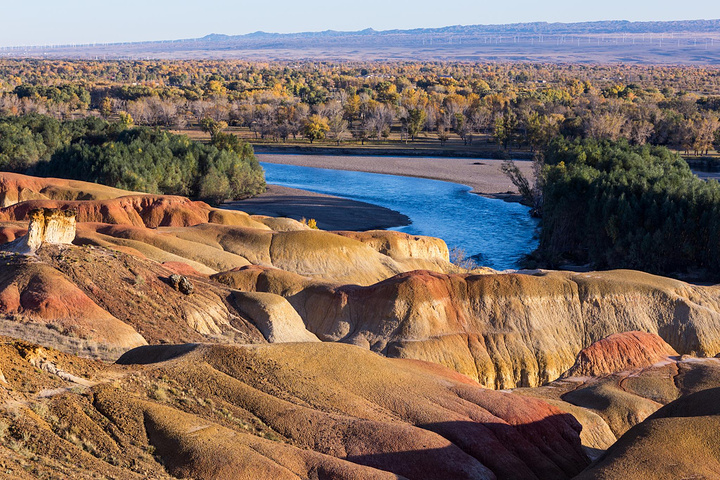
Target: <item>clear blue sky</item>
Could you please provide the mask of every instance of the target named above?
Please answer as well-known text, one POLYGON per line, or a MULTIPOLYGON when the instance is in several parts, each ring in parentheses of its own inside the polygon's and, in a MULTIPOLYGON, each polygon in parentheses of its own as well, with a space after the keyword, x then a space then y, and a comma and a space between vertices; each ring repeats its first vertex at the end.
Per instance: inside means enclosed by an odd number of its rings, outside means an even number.
POLYGON ((634 21, 659 20, 720 19, 720 1, 716 0, 589 0, 491 0, 419 0, 409 1, 387 0, 363 0, 346 3, 338 0, 194 0, 114 0, 6 0, 1 2, 2 27, 0 31, 0 46, 60 44, 174 39, 200 37, 210 33, 243 34, 260 30, 270 32, 292 32, 327 30, 358 30, 370 27, 380 30, 399 28, 436 27, 461 24, 494 24, 538 21, 565 22, 621 19, 634 21))

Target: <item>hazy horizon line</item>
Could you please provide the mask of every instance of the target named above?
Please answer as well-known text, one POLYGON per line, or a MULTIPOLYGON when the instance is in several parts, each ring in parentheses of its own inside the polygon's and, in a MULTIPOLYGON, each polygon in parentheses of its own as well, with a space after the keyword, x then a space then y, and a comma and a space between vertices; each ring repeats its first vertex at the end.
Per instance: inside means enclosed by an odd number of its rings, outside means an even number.
POLYGON ((372 27, 354 30, 337 30, 333 29, 286 32, 271 32, 260 30, 244 33, 232 34, 211 32, 203 36, 170 39, 152 40, 137 40, 102 42, 72 43, 38 44, 17 45, 13 46, 7 45, 0 45, 1 50, 14 50, 47 48, 103 46, 154 43, 172 43, 199 40, 214 36, 223 37, 242 37, 256 35, 270 35, 285 36, 330 33, 349 34, 367 32, 380 33, 432 31, 456 27, 492 27, 541 24, 550 25, 575 25, 594 24, 615 22, 633 24, 653 24, 664 23, 669 24, 683 22, 697 22, 720 21, 720 18, 696 18, 694 19, 664 20, 633 20, 615 19, 595 20, 571 22, 557 22, 540 20, 531 22, 455 24, 432 27, 398 28, 376 30, 372 27))

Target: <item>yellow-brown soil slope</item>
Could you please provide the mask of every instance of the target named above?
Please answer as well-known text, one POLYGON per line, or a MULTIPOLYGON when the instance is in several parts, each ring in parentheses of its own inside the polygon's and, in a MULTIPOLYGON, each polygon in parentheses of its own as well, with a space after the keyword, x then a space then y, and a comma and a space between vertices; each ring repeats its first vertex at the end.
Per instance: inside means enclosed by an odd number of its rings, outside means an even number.
POLYGON ((573 415, 583 425, 582 438, 584 445, 598 451, 604 450, 614 443, 619 437, 663 406, 681 397, 706 389, 720 387, 720 359, 679 356, 659 336, 638 332, 629 332, 621 334, 614 334, 582 350, 575 365, 560 379, 540 388, 515 390, 514 393, 533 396, 544 400, 573 415))
POLYGON ((0 365, 8 378, 0 387, 0 436, 0 464, 18 479, 27 472, 34 476, 89 478, 94 474, 120 478, 263 478, 556 479, 571 478, 588 464, 578 438, 579 425, 569 416, 539 400, 488 390, 444 367, 411 360, 387 359, 352 345, 313 343, 239 347, 186 345, 141 347, 126 354, 117 366, 106 366, 21 342, 0 338, 0 365))
POLYGON ((647 480, 712 479, 720 478, 720 387, 701 391, 682 398, 664 407, 628 432, 599 459, 597 463, 577 477, 578 480, 622 480, 634 478, 647 480))
MULTIPOLYGON (((402 272, 419 268, 429 268, 445 271, 457 270, 447 259, 437 256, 434 244, 425 249, 426 237, 413 237, 402 233, 403 244, 417 243, 413 257, 401 257, 404 251, 399 248, 381 252, 372 247, 377 245, 368 238, 368 243, 324 231, 305 229, 276 231, 242 226, 207 223, 184 227, 148 229, 141 226, 83 223, 78 225, 77 243, 110 247, 120 246, 133 248, 149 258, 159 261, 186 261, 204 273, 211 274, 246 265, 258 265, 277 268, 318 279, 344 284, 370 285, 402 272), (423 251, 428 254, 424 258, 419 255, 423 251)), ((396 237, 395 232, 384 232, 390 237, 396 237)))
POLYGON ((159 263, 124 253, 95 247, 43 245, 33 257, 0 253, 0 333, 35 341, 70 352, 114 359, 130 348, 147 343, 214 341, 237 343, 265 343, 264 337, 250 319, 236 308, 230 289, 201 276, 189 276, 194 288, 192 295, 186 295, 174 289, 168 279, 177 269, 167 268, 159 263))
POLYGON ((447 261, 447 247, 439 240, 393 232, 328 232, 313 230, 291 220, 279 221, 221 210, 180 197, 128 195, 102 200, 35 200, 17 203, 0 211, 9 219, 5 226, 6 236, 17 236, 18 223, 37 202, 52 202, 60 208, 77 208, 80 214, 75 245, 94 246, 109 259, 119 251, 136 257, 128 262, 185 264, 201 274, 210 275, 230 288, 279 295, 285 299, 231 295, 227 288, 200 302, 181 297, 171 307, 190 329, 168 333, 164 323, 155 325, 136 313, 167 309, 160 285, 146 292, 141 285, 142 275, 132 274, 124 284, 136 282, 127 293, 112 285, 112 270, 92 261, 62 262, 57 254, 51 263, 96 303, 122 321, 128 323, 150 343, 199 341, 193 330, 203 336, 218 335, 232 342, 233 316, 245 314, 264 324, 265 339, 314 338, 302 332, 287 303, 294 309, 308 331, 321 340, 356 344, 391 357, 412 358, 440 363, 496 389, 539 385, 557 378, 572 366, 579 351, 614 332, 639 331, 658 334, 679 353, 708 357, 720 353, 720 287, 704 287, 632 271, 578 273, 540 272, 533 274, 462 273, 447 261), (291 334, 275 336, 272 314, 279 320, 282 311, 293 317, 291 334), (258 299, 258 308, 236 306, 250 298, 258 299), (87 263, 98 264, 91 269, 83 267, 87 263))

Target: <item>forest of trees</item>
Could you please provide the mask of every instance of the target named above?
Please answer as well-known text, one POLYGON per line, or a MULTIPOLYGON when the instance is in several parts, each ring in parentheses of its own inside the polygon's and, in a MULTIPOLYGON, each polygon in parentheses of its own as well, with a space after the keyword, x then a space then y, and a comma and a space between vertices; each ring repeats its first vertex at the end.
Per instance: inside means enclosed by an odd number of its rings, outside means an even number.
POLYGON ((45 114, 62 119, 94 115, 110 119, 129 116, 136 124, 169 128, 197 128, 206 117, 227 124, 261 141, 355 142, 359 144, 384 141, 409 142, 421 138, 443 145, 449 140, 462 145, 492 142, 499 150, 523 148, 531 152, 540 150, 553 137, 625 140, 634 145, 663 145, 690 155, 704 155, 719 147, 720 141, 720 70, 711 68, 607 65, 482 64, 458 63, 311 63, 293 64, 226 61, 77 61, 1 60, 0 65, 0 115, 45 114))
POLYGON ((150 127, 132 127, 126 123, 112 123, 96 117, 74 120, 62 121, 46 116, 32 114, 18 117, 0 117, 0 170, 91 181, 129 190, 165 194, 177 194, 206 199, 215 202, 246 197, 263 192, 265 185, 263 172, 253 153, 251 146, 221 132, 215 131, 210 144, 195 142, 185 136, 150 127))
POLYGON ((568 140, 560 138, 551 142, 544 155, 546 162, 542 178, 543 194, 540 245, 535 255, 543 265, 556 266, 565 263, 590 264, 595 268, 630 268, 663 274, 696 271, 715 277, 720 270, 720 184, 716 181, 703 181, 693 174, 685 161, 665 147, 633 146, 626 141, 568 140))

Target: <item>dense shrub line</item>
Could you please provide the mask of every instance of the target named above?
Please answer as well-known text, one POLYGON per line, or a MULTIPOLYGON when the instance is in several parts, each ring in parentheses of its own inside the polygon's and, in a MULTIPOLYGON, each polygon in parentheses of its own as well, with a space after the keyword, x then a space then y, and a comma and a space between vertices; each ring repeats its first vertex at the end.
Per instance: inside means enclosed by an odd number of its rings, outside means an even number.
POLYGON ((664 147, 632 146, 625 141, 568 140, 560 138, 552 142, 546 150, 543 177, 543 203, 540 246, 536 253, 546 264, 555 265, 565 262, 590 263, 597 268, 634 268, 656 273, 674 273, 691 269, 701 269, 710 273, 720 271, 720 184, 716 181, 703 181, 693 174, 684 160, 664 147))
POLYGON ((50 117, 38 115, 0 118, 0 170, 96 182, 124 189, 151 193, 183 195, 217 201, 247 197, 265 191, 264 174, 255 157, 251 146, 231 136, 220 133, 214 136, 210 145, 192 141, 186 136, 147 127, 130 128, 120 123, 112 123, 93 117, 70 121, 60 121, 50 117))

